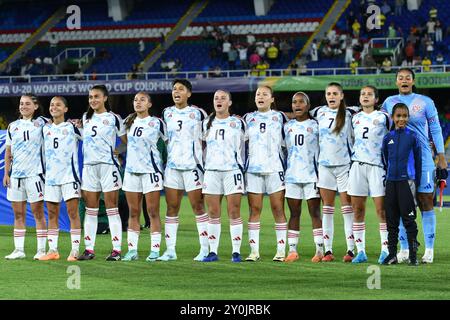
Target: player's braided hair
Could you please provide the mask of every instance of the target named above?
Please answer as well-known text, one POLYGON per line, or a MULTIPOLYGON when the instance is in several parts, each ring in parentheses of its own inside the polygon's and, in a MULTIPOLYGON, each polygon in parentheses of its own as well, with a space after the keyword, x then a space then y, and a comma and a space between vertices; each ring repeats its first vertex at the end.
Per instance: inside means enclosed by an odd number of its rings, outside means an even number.
MULTIPOLYGON (((338 108, 338 111, 336 117, 336 123, 335 127, 332 132, 336 134, 339 134, 345 125, 346 117, 346 107, 347 107, 344 99, 342 99, 338 108)), ((332 82, 328 84, 326 88, 328 88, 332 86, 338 88, 341 93, 343 93, 343 89, 340 83, 334 82, 332 82)))
MULTIPOLYGON (((128 116, 124 121, 124 123, 126 130, 129 130, 133 124, 137 116, 137 112, 134 112, 128 116)), ((135 97, 139 94, 141 94, 147 97, 149 103, 151 103, 151 96, 147 92, 139 91, 135 96, 135 97)))
MULTIPOLYGON (((107 89, 105 85, 95 85, 89 90, 98 90, 102 91, 103 95, 107 97, 109 96, 108 90, 107 89)), ((92 116, 94 112, 94 111, 89 105, 88 108, 86 115, 86 119, 90 119, 92 116)), ((111 108, 107 99, 105 102, 105 107, 108 112, 111 111, 111 108)))

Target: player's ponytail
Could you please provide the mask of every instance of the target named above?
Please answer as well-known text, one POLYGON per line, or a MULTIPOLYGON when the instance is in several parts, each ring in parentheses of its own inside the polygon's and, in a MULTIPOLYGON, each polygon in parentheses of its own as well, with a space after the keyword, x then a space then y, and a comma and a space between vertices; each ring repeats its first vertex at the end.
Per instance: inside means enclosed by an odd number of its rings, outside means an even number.
MULTIPOLYGON (((110 96, 109 95, 108 91, 105 85, 95 85, 89 90, 98 90, 102 91, 103 95, 106 97, 110 96)), ((87 111, 86 115, 86 119, 90 119, 92 116, 94 112, 94 111, 89 105, 87 111)), ((110 112, 111 110, 111 108, 109 104, 109 100, 106 100, 104 104, 107 111, 110 112)))
POLYGON ((206 129, 209 130, 212 125, 212 123, 214 120, 216 115, 216 111, 215 110, 209 115, 207 124, 206 129))
MULTIPOLYGON (((336 123, 335 127, 332 132, 336 134, 339 134, 345 125, 346 117, 346 111, 347 105, 346 107, 345 99, 342 99, 338 108, 338 111, 336 117, 336 123)), ((332 82, 327 85, 327 88, 333 86, 338 88, 341 93, 343 93, 343 89, 341 85, 336 82, 332 82)))

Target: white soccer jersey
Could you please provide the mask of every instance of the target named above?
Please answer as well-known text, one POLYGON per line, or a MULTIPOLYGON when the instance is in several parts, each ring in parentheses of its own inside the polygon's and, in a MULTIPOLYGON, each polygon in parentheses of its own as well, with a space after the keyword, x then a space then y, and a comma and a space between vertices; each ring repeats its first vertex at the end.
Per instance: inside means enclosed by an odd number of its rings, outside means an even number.
POLYGON ((188 106, 182 109, 172 106, 163 110, 163 119, 167 125, 168 145, 168 156, 167 165, 169 168, 181 170, 192 170, 202 166, 203 162, 203 154, 201 141, 202 133, 202 121, 206 118, 207 114, 200 108, 193 106, 188 106))
POLYGON ((98 114, 94 113, 90 119, 86 119, 86 112, 83 116, 83 156, 84 164, 90 165, 102 163, 118 165, 113 153, 115 148, 117 136, 122 136, 126 134, 122 118, 117 114, 110 112, 106 112, 98 114))
POLYGON ((135 173, 163 173, 163 164, 161 155, 157 148, 157 144, 159 139, 167 140, 166 133, 166 128, 164 123, 160 118, 149 116, 141 119, 137 117, 130 128, 127 133, 128 143, 127 142, 126 172, 135 173))
POLYGON ((288 150, 287 167, 285 177, 287 183, 313 183, 317 182, 318 169, 319 143, 319 129, 317 121, 310 119, 300 122, 294 119, 286 123, 284 127, 286 146, 288 150))
POLYGON ((382 144, 384 136, 389 132, 389 118, 387 114, 376 110, 370 113, 366 113, 362 111, 354 115, 352 119, 352 123, 355 140, 353 148, 352 160, 383 167, 382 158, 382 144))
POLYGON ((20 119, 11 123, 8 128, 6 138, 6 146, 11 146, 11 154, 12 158, 11 171, 11 178, 23 178, 36 176, 45 172, 45 168, 43 150, 43 140, 42 129, 48 119, 39 116, 37 119, 27 120, 20 119))
POLYGON ((317 120, 319 124, 319 147, 320 151, 319 156, 319 164, 326 166, 339 166, 349 164, 351 160, 350 158, 352 153, 352 136, 353 132, 351 126, 351 121, 352 115, 356 112, 354 107, 348 107, 346 111, 346 119, 344 127, 341 130, 339 134, 333 133, 336 123, 336 118, 338 109, 332 109, 327 106, 320 106, 310 112, 313 118, 317 120))
POLYGON ((215 118, 212 122, 211 127, 207 130, 207 125, 209 118, 203 121, 203 139, 206 143, 205 168, 207 170, 228 171, 237 169, 244 170, 243 153, 245 145, 245 140, 247 140, 245 121, 234 116, 231 116, 225 119, 219 119, 215 118))
POLYGON ((63 122, 57 125, 55 124, 46 124, 43 129, 46 170, 46 185, 52 186, 65 184, 73 182, 77 182, 81 183, 78 166, 78 143, 81 138, 81 131, 69 122, 63 122))
POLYGON ((278 111, 271 110, 267 112, 262 112, 256 111, 245 115, 244 118, 247 124, 249 140, 249 148, 247 172, 254 173, 266 174, 283 171, 285 166, 285 157, 282 151, 284 144, 284 135, 283 126, 288 120, 285 114, 278 111))

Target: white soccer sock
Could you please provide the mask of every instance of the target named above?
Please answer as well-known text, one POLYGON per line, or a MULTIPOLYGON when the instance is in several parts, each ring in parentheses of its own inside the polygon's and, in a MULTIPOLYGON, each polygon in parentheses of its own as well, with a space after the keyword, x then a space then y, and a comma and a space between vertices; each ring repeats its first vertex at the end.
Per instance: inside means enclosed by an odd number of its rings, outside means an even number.
POLYGON ((220 218, 210 218, 208 222, 208 232, 209 248, 209 252, 213 252, 217 254, 218 254, 218 249, 220 238, 221 229, 221 225, 220 218))
POLYGON ((140 231, 135 231, 131 229, 128 229, 127 231, 127 235, 128 251, 133 250, 138 250, 138 244, 140 231))
POLYGON ((166 216, 165 223, 165 236, 166 246, 167 250, 175 251, 177 232, 178 227, 179 223, 179 219, 178 216, 172 217, 171 217, 166 216))
POLYGON ((199 236, 199 240, 202 252, 209 252, 209 247, 208 234, 207 229, 208 231, 208 222, 209 218, 207 213, 204 213, 204 214, 196 216, 196 223, 199 236))
POLYGON ((323 206, 323 236, 324 242, 325 252, 330 251, 332 252, 333 241, 334 233, 334 211, 335 211, 334 207, 328 206, 323 206))
POLYGON ((49 249, 49 250, 56 251, 58 250, 58 243, 59 229, 49 229, 47 233, 47 238, 49 249))
POLYGON ((314 242, 316 246, 316 253, 323 254, 323 250, 324 242, 323 232, 322 228, 316 228, 318 229, 313 229, 313 234, 314 242))
POLYGON ((40 251, 45 251, 46 249, 47 231, 48 230, 36 230, 37 240, 37 250, 40 251))
POLYGON ((96 238, 96 234, 98 225, 98 212, 99 208, 90 208, 86 207, 86 212, 84 224, 84 234, 85 232, 84 240, 86 249, 89 250, 94 251, 95 242, 96 238))
POLYGON ((343 212, 344 224, 345 235, 346 237, 347 251, 353 251, 355 246, 355 244, 352 227, 353 229, 353 216, 354 216, 352 207, 350 206, 342 206, 341 208, 342 214, 343 212))
POLYGON ((353 230, 354 240, 356 244, 357 250, 359 252, 365 251, 365 222, 354 222, 353 225, 353 230))
POLYGON ((253 253, 259 253, 259 237, 260 227, 260 223, 259 221, 257 222, 249 222, 248 224, 248 228, 249 242, 252 254, 253 253))
POLYGON ((76 250, 79 251, 80 242, 81 234, 81 229, 72 229, 70 230, 71 238, 72 250, 76 250))
POLYGON ((285 252, 287 236, 287 222, 283 222, 285 223, 275 223, 276 234, 277 242, 277 252, 285 252))
POLYGON ((379 223, 379 228, 381 244, 381 250, 387 252, 388 252, 388 237, 387 224, 385 223, 379 223))
POLYGON ((25 239, 26 229, 14 229, 14 245, 16 250, 24 251, 24 243, 25 239))
POLYGON ((240 249, 242 241, 243 231, 243 223, 242 218, 238 218, 236 219, 230 219, 230 232, 232 243, 232 253, 236 253, 234 252, 240 253, 240 249))
POLYGON ((161 237, 161 232, 154 232, 152 233, 151 234, 151 251, 159 252, 160 251, 161 237))
POLYGON ((116 207, 117 208, 112 208, 106 209, 111 235, 113 250, 120 252, 121 252, 122 234, 122 226, 121 219, 120 217, 118 208, 116 207))
POLYGON ((297 252, 297 247, 299 240, 300 231, 292 230, 288 230, 288 231, 287 235, 288 239, 289 252, 297 252))

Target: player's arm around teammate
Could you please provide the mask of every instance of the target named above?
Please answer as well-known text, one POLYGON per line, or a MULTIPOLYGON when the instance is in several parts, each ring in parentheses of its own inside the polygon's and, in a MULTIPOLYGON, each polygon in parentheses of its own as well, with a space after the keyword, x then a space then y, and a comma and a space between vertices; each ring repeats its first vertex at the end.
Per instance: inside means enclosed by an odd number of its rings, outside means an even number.
POLYGON ((50 103, 49 111, 52 118, 52 123, 45 124, 43 131, 45 154, 46 175, 44 199, 46 203, 48 211, 48 240, 49 250, 47 254, 39 259, 42 260, 58 260, 60 257, 58 249, 59 227, 59 214, 61 201, 65 200, 70 223, 70 231, 72 248, 67 260, 70 261, 76 261, 79 255, 79 248, 81 233, 80 219, 78 209, 79 199, 81 195, 81 184, 78 166, 78 143, 81 139, 81 134, 79 129, 69 122, 65 122, 65 115, 68 110, 68 104, 66 98, 59 96, 54 96, 50 103))
POLYGON ((36 222, 37 248, 37 252, 33 259, 37 260, 45 254, 47 231, 43 205, 44 193, 44 169, 42 128, 47 121, 42 115, 42 108, 36 96, 28 94, 21 96, 19 104, 19 119, 13 122, 8 126, 6 139, 5 164, 3 184, 7 189, 7 198, 11 203, 14 213, 14 244, 15 248, 13 252, 4 258, 11 260, 25 258, 24 244, 26 229, 26 205, 28 201, 36 222))
POLYGON ((366 203, 367 196, 371 196, 374 202, 377 216, 379 220, 379 228, 381 244, 381 251, 378 261, 381 264, 388 255, 387 242, 387 231, 384 204, 385 186, 386 174, 382 160, 382 145, 384 136, 389 132, 390 121, 387 114, 376 109, 376 105, 378 101, 378 90, 372 86, 366 86, 361 89, 360 93, 359 102, 362 107, 362 111, 354 115, 352 119, 352 127, 354 132, 355 142, 353 147, 352 164, 350 171, 349 178, 348 194, 351 196, 351 200, 354 213, 353 232, 358 253, 356 257, 351 261, 354 263, 362 263, 367 261, 367 257, 365 243, 365 225, 366 203))
POLYGON ((167 206, 167 210, 165 222, 165 232, 166 250, 163 255, 159 257, 157 261, 168 261, 177 259, 176 250, 176 244, 180 207, 184 192, 187 192, 188 198, 195 216, 200 245, 200 251, 194 260, 201 261, 208 255, 208 236, 207 232, 208 216, 204 208, 204 201, 202 193, 203 176, 204 172, 203 165, 203 154, 201 138, 202 130, 201 124, 207 115, 202 109, 188 104, 188 100, 192 94, 192 85, 187 79, 174 79, 172 89, 172 97, 174 105, 163 110, 163 119, 167 126, 168 142, 168 158, 165 170, 165 178, 164 182, 167 206))
POLYGON ((277 246, 277 252, 274 257, 274 261, 284 261, 285 255, 287 223, 284 208, 284 196, 285 184, 284 179, 285 161, 282 149, 284 142, 283 124, 287 121, 287 117, 281 112, 270 109, 275 100, 272 89, 266 86, 262 86, 257 89, 255 96, 256 112, 249 113, 244 116, 247 125, 249 137, 249 145, 248 164, 246 172, 247 189, 250 212, 248 228, 249 232, 249 241, 251 252, 245 261, 256 261, 260 260, 259 247, 260 217, 263 206, 263 198, 266 192, 269 196, 271 208, 275 223, 277 246))
POLYGON ((133 104, 135 112, 125 119, 125 125, 128 139, 126 164, 123 189, 126 193, 127 202, 129 207, 130 215, 128 225, 128 251, 123 260, 130 261, 138 259, 138 244, 140 229, 140 224, 139 220, 142 206, 142 201, 146 201, 147 214, 150 217, 151 249, 146 261, 151 262, 155 261, 159 257, 161 238, 160 205, 160 192, 163 188, 163 166, 161 154, 158 150, 157 145, 159 139, 166 140, 166 130, 164 122, 160 119, 149 115, 149 110, 152 106, 150 95, 144 92, 140 92, 135 95, 133 104))
POLYGON ((106 210, 111 233, 112 244, 113 248, 110 255, 105 259, 109 261, 117 261, 121 259, 122 226, 118 208, 118 192, 122 185, 119 167, 114 153, 117 135, 121 138, 122 142, 126 143, 126 134, 121 117, 111 112, 108 100, 108 89, 103 85, 94 85, 89 92, 89 109, 83 116, 83 175, 82 188, 86 204, 86 213, 84 227, 85 235, 84 239, 86 248, 77 260, 89 260, 95 257, 94 249, 98 222, 98 212, 100 195, 103 191, 106 210))
POLYGON ((209 219, 208 226, 209 244, 210 248, 208 256, 202 262, 218 261, 218 250, 221 231, 221 201, 224 195, 226 197, 228 214, 230 221, 230 232, 232 243, 232 262, 241 262, 240 248, 242 240, 243 226, 240 211, 241 198, 244 191, 244 163, 241 155, 246 139, 246 131, 245 122, 241 119, 230 115, 230 109, 232 102, 230 93, 223 90, 217 90, 214 95, 214 111, 203 123, 204 140, 206 144, 205 173, 203 187, 203 192, 208 209, 209 219))
POLYGON ((352 141, 351 122, 352 109, 347 108, 344 98, 344 93, 342 87, 339 83, 331 83, 326 87, 325 94, 327 105, 318 107, 312 111, 312 115, 319 122, 319 178, 318 185, 323 202, 323 218, 322 222, 323 230, 325 253, 324 257, 321 261, 328 262, 334 260, 332 247, 334 234, 334 211, 336 191, 339 191, 341 203, 341 209, 344 220, 344 227, 347 247, 347 251, 343 259, 346 262, 351 262, 354 255, 354 242, 352 230, 353 218, 353 211, 350 198, 347 194, 348 182, 348 176, 351 162, 350 158, 352 141))
POLYGON ((316 184, 318 179, 317 165, 319 149, 318 136, 318 123, 310 117, 309 113, 310 105, 309 97, 303 92, 296 92, 292 98, 292 110, 295 118, 284 125, 285 140, 288 153, 286 175, 286 196, 290 212, 290 217, 288 227, 288 237, 289 253, 285 261, 292 262, 298 259, 297 246, 300 236, 300 221, 302 198, 307 201, 308 209, 312 220, 313 236, 316 247, 316 252, 311 262, 320 262, 323 257, 323 243, 322 222, 320 214, 320 195, 316 184))

